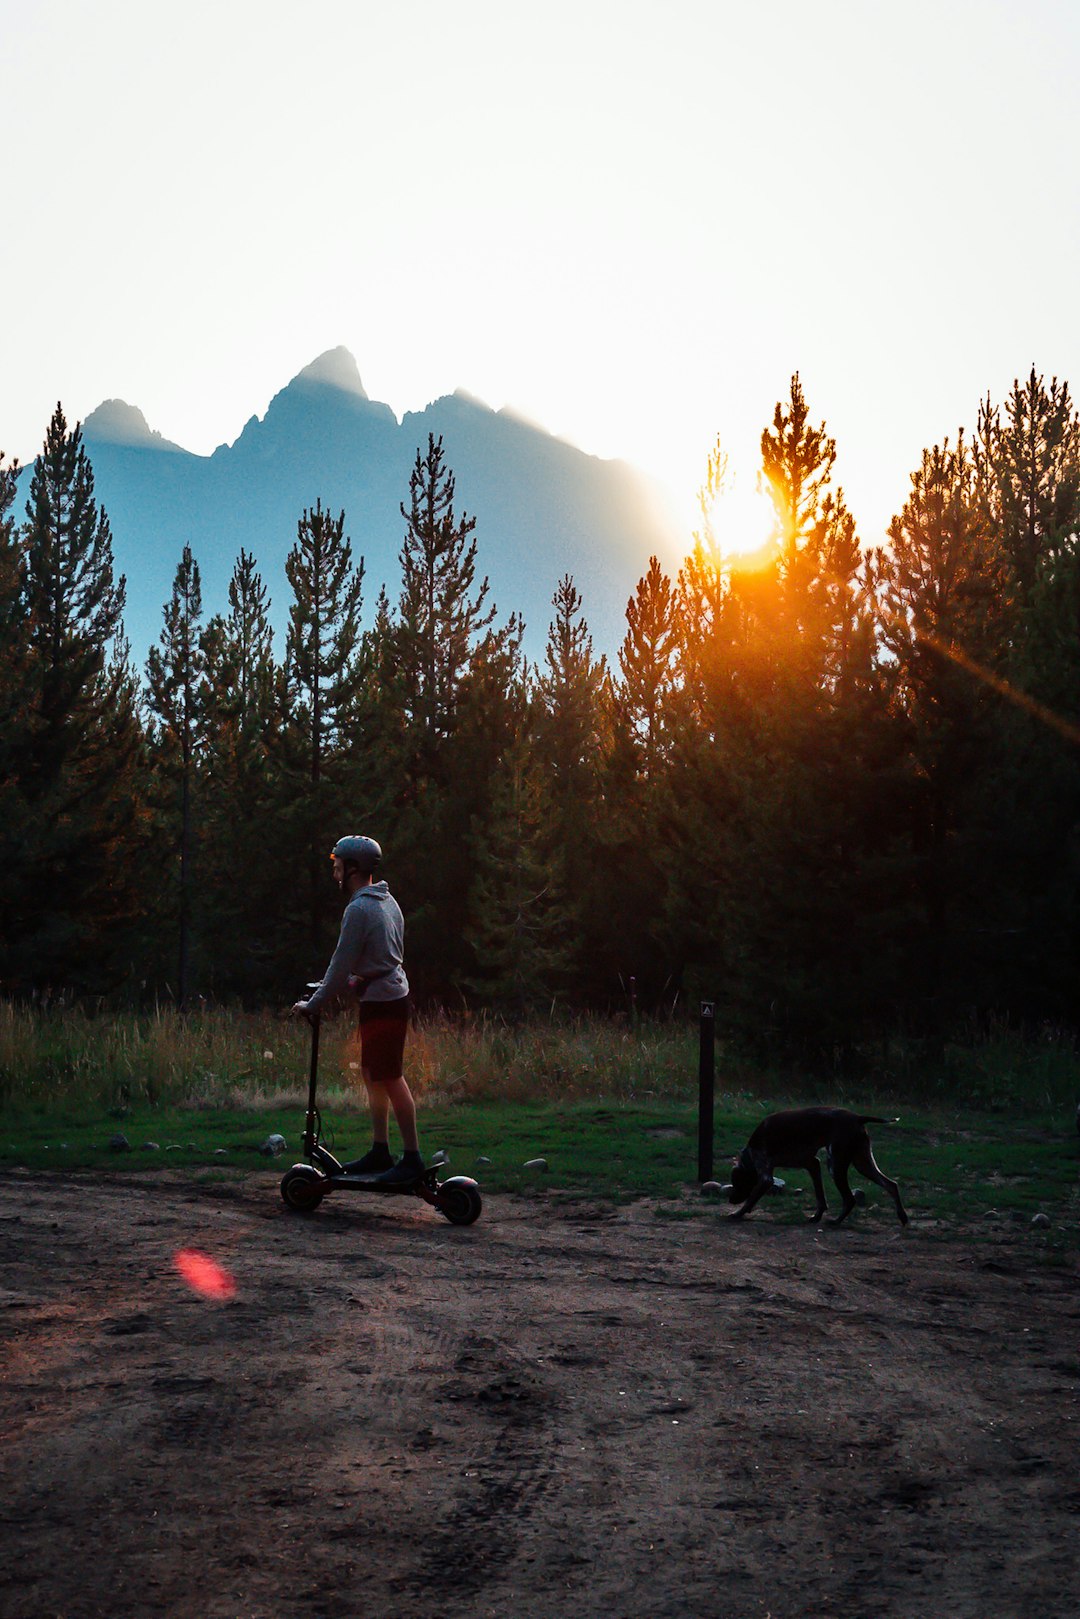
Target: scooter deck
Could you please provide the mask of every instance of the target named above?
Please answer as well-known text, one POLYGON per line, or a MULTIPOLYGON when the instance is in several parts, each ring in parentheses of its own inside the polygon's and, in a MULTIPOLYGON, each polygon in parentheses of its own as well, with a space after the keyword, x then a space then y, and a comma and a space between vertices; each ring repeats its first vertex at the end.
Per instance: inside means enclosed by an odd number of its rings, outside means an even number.
POLYGON ((414 1193, 428 1171, 423 1171, 412 1180, 387 1185, 378 1183, 380 1172, 369 1174, 354 1174, 347 1171, 343 1173, 334 1173, 328 1177, 334 1186, 346 1189, 353 1188, 388 1195, 403 1193, 414 1193))
POLYGON ((324 1163, 323 1170, 335 1183, 361 1189, 392 1193, 401 1191, 412 1192, 426 1179, 445 1167, 448 1161, 444 1153, 440 1152, 408 1182, 384 1186, 379 1184, 379 1178, 385 1171, 377 1171, 365 1173, 352 1170, 347 1163, 333 1169, 324 1163))

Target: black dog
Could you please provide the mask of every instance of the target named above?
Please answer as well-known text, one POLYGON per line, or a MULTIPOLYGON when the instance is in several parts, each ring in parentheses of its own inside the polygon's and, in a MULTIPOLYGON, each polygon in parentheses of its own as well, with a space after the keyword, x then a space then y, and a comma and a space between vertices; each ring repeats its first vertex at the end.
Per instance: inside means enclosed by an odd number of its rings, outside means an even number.
POLYGON ((861 1174, 887 1191, 894 1201, 901 1224, 909 1223, 896 1182, 884 1175, 875 1163, 866 1124, 896 1122, 857 1114, 842 1108, 813 1107, 776 1112, 762 1120, 733 1164, 730 1202, 744 1204, 731 1218, 739 1219, 748 1214, 771 1185, 774 1168, 805 1168, 811 1176, 818 1203, 811 1219, 819 1222, 828 1209, 817 1153, 825 1147, 829 1171, 843 1199, 843 1209, 834 1224, 844 1220, 856 1203, 848 1182, 848 1169, 852 1164, 861 1174))

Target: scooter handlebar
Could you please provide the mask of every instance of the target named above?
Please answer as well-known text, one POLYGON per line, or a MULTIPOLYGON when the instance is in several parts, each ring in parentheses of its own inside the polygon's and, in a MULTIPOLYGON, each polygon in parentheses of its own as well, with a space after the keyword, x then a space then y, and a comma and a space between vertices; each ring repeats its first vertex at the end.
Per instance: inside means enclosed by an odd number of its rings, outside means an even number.
POLYGON ((318 1023, 320 1015, 318 1011, 310 1013, 300 1010, 301 1006, 321 987, 321 981, 307 983, 300 999, 290 1010, 287 1015, 294 1016, 302 1016, 313 1027, 318 1023))

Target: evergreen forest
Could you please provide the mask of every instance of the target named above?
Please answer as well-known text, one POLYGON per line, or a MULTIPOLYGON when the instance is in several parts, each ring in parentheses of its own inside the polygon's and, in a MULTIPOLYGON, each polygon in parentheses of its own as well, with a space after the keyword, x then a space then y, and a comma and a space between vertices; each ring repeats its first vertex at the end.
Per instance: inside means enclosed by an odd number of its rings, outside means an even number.
POLYGON ((655 560, 629 596, 625 635, 613 661, 596 653, 574 578, 557 583, 543 658, 526 658, 518 616, 496 610, 483 575, 483 543, 439 438, 420 446, 401 506, 400 592, 370 600, 346 515, 315 504, 298 515, 284 645, 274 645, 265 584, 246 550, 236 558, 225 612, 204 614, 197 558, 185 547, 146 667, 135 668, 124 634, 125 590, 81 435, 58 406, 33 469, 25 512, 17 511, 16 464, 0 459, 0 993, 12 999, 286 1005, 326 966, 341 911, 328 856, 338 835, 364 832, 383 843, 385 874, 407 917, 407 967, 420 1006, 515 1017, 554 1009, 692 1015, 707 996, 726 1035, 758 1055, 845 1064, 893 1037, 917 1042, 930 1058, 963 1028, 1074 1028, 1080 963, 1080 425, 1067 385, 1032 372, 1001 402, 981 401, 974 425, 924 452, 883 546, 864 546, 835 474, 836 444, 808 406, 798 374, 761 435, 761 479, 776 515, 772 540, 752 557, 721 552, 712 518, 729 474, 721 443, 706 466, 693 545, 674 578, 655 560))

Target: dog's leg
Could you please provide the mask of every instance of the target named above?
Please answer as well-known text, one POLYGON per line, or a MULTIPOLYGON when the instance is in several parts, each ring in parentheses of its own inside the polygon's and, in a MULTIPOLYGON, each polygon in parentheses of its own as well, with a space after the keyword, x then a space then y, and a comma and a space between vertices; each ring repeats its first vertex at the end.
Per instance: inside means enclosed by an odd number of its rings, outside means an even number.
POLYGON ((812 1180, 818 1206, 809 1218, 811 1223, 818 1223, 823 1218, 827 1211, 827 1203, 819 1161, 816 1156, 809 1160, 806 1166, 812 1180))
POLYGON ((734 1220, 742 1219, 750 1213, 760 1199, 769 1188, 772 1180, 762 1177, 757 1183, 740 1208, 728 1217, 734 1220))
POLYGON ((841 1211, 831 1223, 836 1226, 847 1217, 855 1206, 855 1201, 848 1179, 848 1160, 833 1148, 829 1153, 828 1161, 832 1177, 841 1195, 843 1205, 841 1211))
POLYGON ((862 1175, 888 1192, 894 1202, 900 1223, 905 1226, 908 1222, 908 1216, 901 1199, 897 1183, 882 1173, 875 1161, 869 1144, 856 1149, 852 1156, 852 1162, 862 1175))

